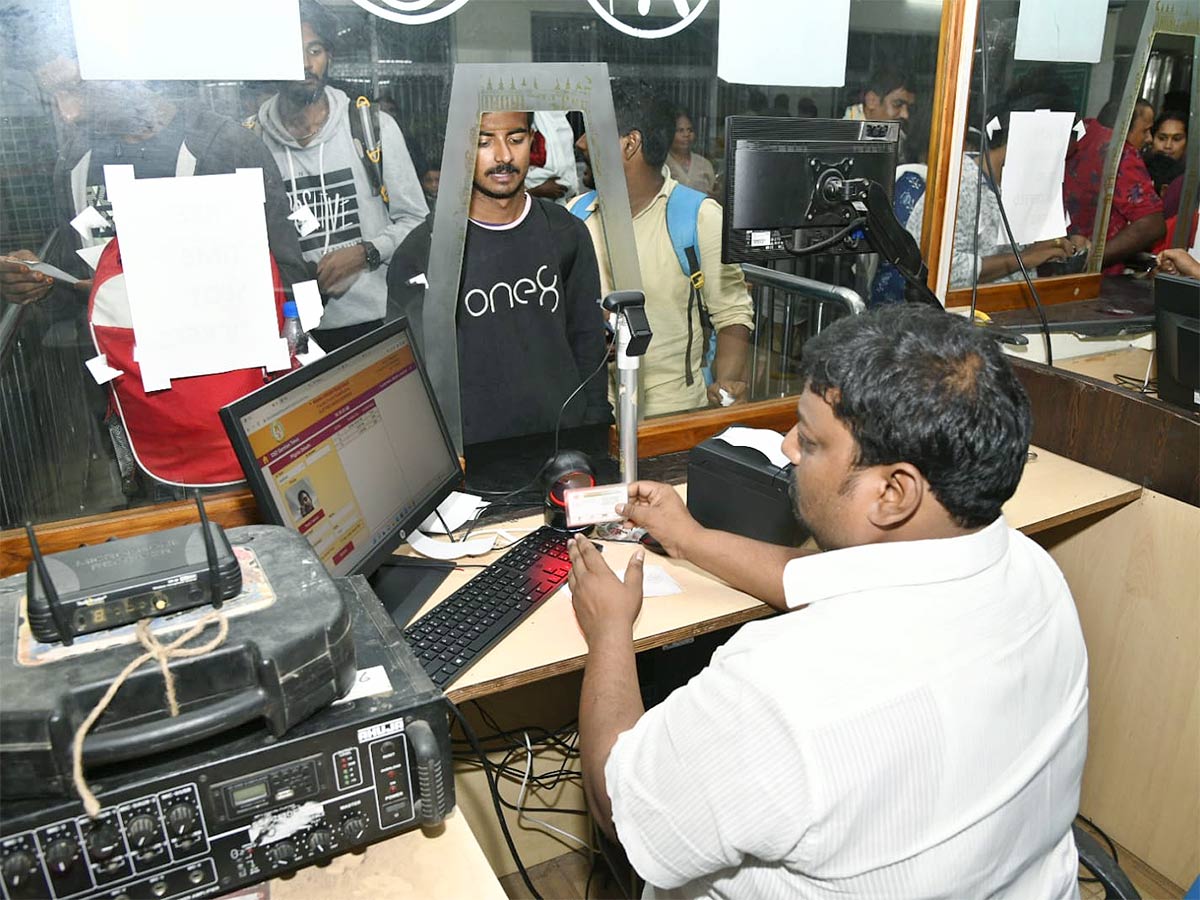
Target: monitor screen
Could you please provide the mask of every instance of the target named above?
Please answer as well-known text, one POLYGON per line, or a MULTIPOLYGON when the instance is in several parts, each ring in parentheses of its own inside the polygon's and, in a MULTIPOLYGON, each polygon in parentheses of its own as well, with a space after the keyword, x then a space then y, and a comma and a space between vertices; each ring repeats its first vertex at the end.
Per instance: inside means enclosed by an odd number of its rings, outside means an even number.
POLYGON ((1154 291, 1156 322, 1156 353, 1158 394, 1160 399, 1192 412, 1200 410, 1200 280, 1158 273, 1154 281, 1154 291))
MULTIPOLYGON (((862 211, 830 193, 830 174, 844 182, 860 178, 880 184, 890 201, 893 192, 900 130, 898 122, 735 116, 726 118, 725 183, 722 262, 755 262, 792 257, 796 252, 832 238, 862 211)), ((820 252, 833 253, 871 252, 860 231, 843 237, 820 252)))
POLYGON ((371 574, 462 480, 461 467, 404 318, 375 331, 225 407, 221 415, 264 518, 295 529, 308 539, 332 575, 371 574))

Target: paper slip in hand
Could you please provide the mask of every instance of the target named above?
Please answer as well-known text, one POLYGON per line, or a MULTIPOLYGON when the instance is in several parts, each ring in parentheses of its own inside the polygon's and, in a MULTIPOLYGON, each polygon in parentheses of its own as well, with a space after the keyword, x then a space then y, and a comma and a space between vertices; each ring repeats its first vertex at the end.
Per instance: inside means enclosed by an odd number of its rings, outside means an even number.
POLYGON ((564 491, 567 525, 572 528, 584 525, 606 522, 621 521, 624 517, 616 511, 616 506, 628 503, 628 487, 622 484, 568 489, 564 491))
POLYGON ((67 284, 75 284, 80 280, 61 269, 44 262, 5 256, 1 259, 25 266, 32 271, 37 272, 67 284))

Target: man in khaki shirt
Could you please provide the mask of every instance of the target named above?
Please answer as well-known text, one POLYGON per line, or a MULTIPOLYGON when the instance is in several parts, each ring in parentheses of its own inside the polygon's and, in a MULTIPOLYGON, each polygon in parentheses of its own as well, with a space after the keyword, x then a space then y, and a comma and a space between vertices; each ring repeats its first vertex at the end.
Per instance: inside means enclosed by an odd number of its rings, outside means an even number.
MULTIPOLYGON (((702 371, 705 337, 697 308, 693 310, 690 323, 691 351, 688 355, 689 330, 688 305, 690 284, 680 265, 668 233, 666 217, 667 199, 678 183, 664 172, 664 162, 674 134, 674 118, 670 105, 640 88, 614 87, 614 102, 648 319, 654 335, 640 367, 639 410, 648 416, 723 404, 722 391, 735 402, 746 402, 748 390, 748 348, 754 317, 750 298, 740 266, 721 264, 721 207, 714 200, 705 199, 698 214, 697 234, 701 268, 705 277, 702 299, 718 338, 712 385, 707 385, 702 371)), ((597 251, 603 294, 614 289, 610 262, 603 238, 602 205, 597 198, 586 223, 597 251)), ((586 135, 580 138, 579 147, 587 153, 586 135)))

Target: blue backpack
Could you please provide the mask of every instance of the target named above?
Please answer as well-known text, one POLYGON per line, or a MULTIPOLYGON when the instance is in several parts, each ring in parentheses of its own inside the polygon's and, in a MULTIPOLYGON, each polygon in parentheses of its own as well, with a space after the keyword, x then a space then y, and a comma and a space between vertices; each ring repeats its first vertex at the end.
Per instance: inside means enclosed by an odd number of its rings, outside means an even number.
MULTIPOLYGON (((698 240, 698 218, 700 207, 708 195, 678 183, 668 198, 666 213, 668 233, 682 271, 690 283, 688 303, 688 338, 685 354, 685 383, 689 386, 695 382, 690 363, 693 338, 693 310, 698 307, 702 325, 707 325, 708 317, 703 302, 704 275, 702 270, 698 240)), ((573 215, 585 222, 590 216, 598 193, 594 189, 580 196, 570 209, 573 215)))

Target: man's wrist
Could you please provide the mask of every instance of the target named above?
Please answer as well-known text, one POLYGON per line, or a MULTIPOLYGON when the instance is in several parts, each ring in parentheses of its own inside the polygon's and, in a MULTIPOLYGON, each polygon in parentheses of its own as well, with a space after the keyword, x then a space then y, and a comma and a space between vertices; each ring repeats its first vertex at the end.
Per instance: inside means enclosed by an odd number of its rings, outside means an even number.
POLYGON ((364 241, 359 245, 362 248, 364 257, 363 262, 368 271, 373 271, 378 268, 381 263, 381 256, 379 252, 371 242, 364 241))
POLYGON ((621 651, 633 645, 633 621, 626 622, 613 618, 606 618, 603 622, 597 623, 586 635, 586 639, 590 653, 597 653, 602 650, 612 650, 621 651))

